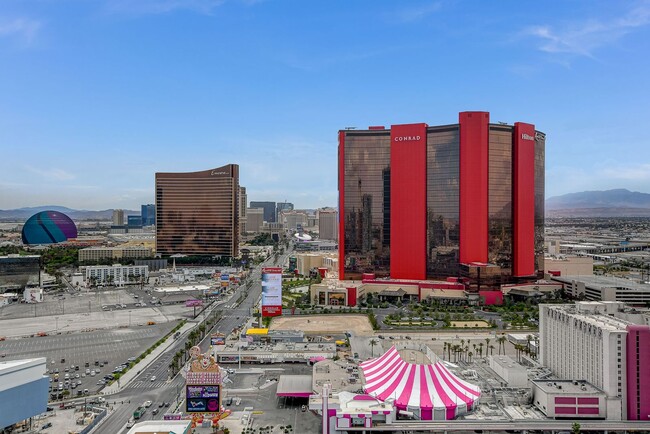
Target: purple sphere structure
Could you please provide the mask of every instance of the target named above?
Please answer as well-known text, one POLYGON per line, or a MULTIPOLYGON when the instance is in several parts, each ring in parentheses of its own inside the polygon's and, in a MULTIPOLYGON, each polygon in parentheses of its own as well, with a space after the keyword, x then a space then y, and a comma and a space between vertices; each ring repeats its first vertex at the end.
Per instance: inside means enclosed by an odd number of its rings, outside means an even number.
POLYGON ((24 244, 50 244, 64 242, 71 238, 77 238, 77 228, 73 221, 66 215, 57 211, 42 211, 30 217, 23 226, 22 233, 22 240, 24 244))

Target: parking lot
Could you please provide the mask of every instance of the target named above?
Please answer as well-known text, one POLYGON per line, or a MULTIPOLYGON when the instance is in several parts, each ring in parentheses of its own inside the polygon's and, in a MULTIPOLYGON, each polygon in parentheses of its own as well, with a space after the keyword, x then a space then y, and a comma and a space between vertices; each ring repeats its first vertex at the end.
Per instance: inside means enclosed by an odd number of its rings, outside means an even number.
MULTIPOLYGON (((79 390, 88 389, 90 394, 95 393, 103 386, 96 384, 103 376, 109 374, 118 365, 127 361, 128 357, 136 357, 169 331, 175 326, 175 322, 165 323, 128 329, 122 328, 84 332, 18 339, 10 339, 0 342, 0 356, 4 356, 1 360, 8 360, 38 357, 47 357, 50 378, 54 378, 54 371, 58 369, 59 373, 59 381, 64 382, 67 367, 69 376, 73 376, 77 385, 75 389, 70 389, 76 396, 79 390), (108 362, 104 367, 98 365, 108 362), (91 375, 94 370, 96 375, 91 375)), ((52 385, 59 384, 53 380, 52 385)), ((70 384, 74 381, 70 378, 70 384)))

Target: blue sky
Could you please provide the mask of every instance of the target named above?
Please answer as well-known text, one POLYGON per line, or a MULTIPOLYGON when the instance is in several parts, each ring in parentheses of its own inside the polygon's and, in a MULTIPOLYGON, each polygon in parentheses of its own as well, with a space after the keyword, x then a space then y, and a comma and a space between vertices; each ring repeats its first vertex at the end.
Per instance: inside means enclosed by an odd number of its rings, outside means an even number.
POLYGON ((347 127, 422 122, 432 125, 455 123, 460 110, 489 110, 492 122, 530 122, 546 134, 546 197, 583 190, 626 188, 650 193, 650 145, 646 128, 650 118, 650 2, 505 1, 195 0, 1 0, 0 13, 0 209, 51 204, 87 209, 130 208, 152 202, 155 171, 196 171, 238 162, 241 184, 248 188, 249 200, 293 201, 299 209, 337 204, 337 130, 347 127))

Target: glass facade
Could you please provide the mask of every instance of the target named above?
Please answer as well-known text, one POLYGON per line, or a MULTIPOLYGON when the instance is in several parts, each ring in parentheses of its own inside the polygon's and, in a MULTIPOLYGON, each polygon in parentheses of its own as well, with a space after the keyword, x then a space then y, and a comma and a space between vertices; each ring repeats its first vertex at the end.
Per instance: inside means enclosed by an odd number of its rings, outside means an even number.
POLYGON ((543 279, 544 259, 544 230, 545 206, 545 134, 537 131, 535 141, 535 225, 535 257, 536 255, 535 267, 538 272, 538 277, 543 279))
MULTIPOLYGON (((489 124, 488 145, 488 234, 487 238, 488 264, 461 265, 459 260, 460 242, 460 134, 459 125, 427 127, 426 162, 426 273, 428 279, 443 279, 454 276, 469 277, 472 289, 494 288, 517 280, 512 276, 513 264, 513 126, 489 124)), ((390 277, 390 212, 391 196, 400 192, 391 192, 391 130, 377 130, 359 131, 343 131, 341 172, 343 214, 341 220, 344 239, 341 255, 343 278, 355 280, 360 279, 362 273, 374 273, 378 277, 390 277)), ((538 132, 535 139, 534 199, 535 265, 539 276, 543 268, 544 216, 544 181, 545 135, 538 132)))
POLYGON ((18 291, 27 286, 40 286, 40 256, 32 255, 28 256, 10 255, 8 256, 0 256, 0 293, 18 291))
POLYGON ((459 248, 459 128, 456 126, 446 127, 428 128, 427 133, 427 264, 427 278, 441 278, 458 275, 459 248))
POLYGON ((344 158, 344 175, 345 189, 343 222, 344 222, 345 252, 344 265, 346 279, 361 279, 361 273, 372 272, 379 277, 389 276, 390 266, 390 131, 369 132, 348 132, 345 139, 344 158))
MULTIPOLYGON (((501 269, 501 273, 507 282, 512 269, 513 239, 512 204, 513 138, 513 126, 490 125, 489 132, 489 143, 488 162, 489 166, 488 209, 488 262, 497 266, 501 269)), ((498 285, 506 281, 499 281, 499 276, 493 276, 497 281, 481 282, 490 285, 498 285)))
POLYGON ((164 255, 180 254, 199 255, 236 256, 238 252, 239 234, 239 166, 232 164, 206 171, 186 173, 156 173, 156 253, 164 255))

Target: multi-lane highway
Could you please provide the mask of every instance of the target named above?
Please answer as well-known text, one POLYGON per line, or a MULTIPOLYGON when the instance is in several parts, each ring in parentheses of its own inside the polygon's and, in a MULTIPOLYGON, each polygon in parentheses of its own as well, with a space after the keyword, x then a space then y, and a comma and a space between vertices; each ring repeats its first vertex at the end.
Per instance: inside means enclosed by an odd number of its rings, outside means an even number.
MULTIPOLYGON (((112 434, 121 432, 134 410, 145 401, 149 400, 154 402, 142 418, 143 420, 156 419, 162 419, 163 414, 173 410, 177 397, 183 394, 184 378, 179 374, 172 379, 168 379, 168 367, 174 354, 185 347, 186 334, 181 337, 118 393, 106 398, 113 410, 101 424, 92 433, 97 434, 112 434), (169 403, 170 407, 158 407, 162 403, 169 403), (152 415, 155 408, 160 408, 158 414, 152 415)), ((221 317, 217 322, 211 332, 219 331, 227 335, 234 329, 244 324, 250 316, 251 308, 255 306, 261 296, 261 267, 276 265, 276 261, 271 258, 252 270, 249 276, 232 295, 229 299, 213 309, 221 311, 221 317), (243 294, 244 298, 240 303, 236 303, 243 294)), ((209 337, 210 333, 206 333, 206 337, 200 344, 201 349, 206 352, 209 348, 209 337)), ((277 264, 283 264, 291 252, 288 251, 278 259, 277 264)), ((195 321, 198 326, 209 314, 199 314, 195 321)))

